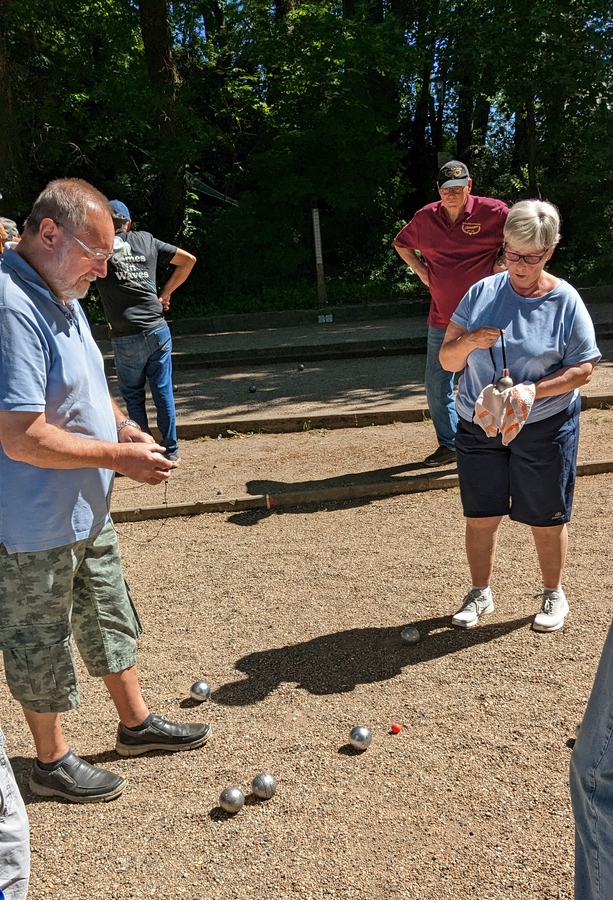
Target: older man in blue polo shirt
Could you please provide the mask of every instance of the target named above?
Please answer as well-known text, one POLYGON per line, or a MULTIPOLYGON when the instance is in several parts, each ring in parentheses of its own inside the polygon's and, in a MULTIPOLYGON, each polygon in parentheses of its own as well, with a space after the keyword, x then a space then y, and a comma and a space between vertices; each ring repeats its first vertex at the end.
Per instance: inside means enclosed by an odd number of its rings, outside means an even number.
POLYGON ((78 705, 78 687, 71 634, 91 675, 102 677, 119 714, 116 751, 127 757, 158 749, 181 750, 200 746, 209 738, 209 725, 169 723, 149 711, 141 694, 136 666, 136 641, 141 629, 122 574, 115 532, 109 515, 110 493, 115 470, 142 483, 158 484, 168 478, 172 463, 163 457, 165 450, 122 413, 109 395, 101 357, 79 303, 95 279, 106 274, 107 261, 113 251, 114 229, 108 200, 84 180, 69 179, 52 182, 35 201, 20 243, 0 256, 0 640, 9 690, 22 706, 38 752, 30 778, 30 788, 40 796, 60 797, 77 803, 112 799, 123 791, 126 780, 75 756, 63 737, 59 714, 78 705))
POLYGON ((425 466, 436 467, 455 462, 455 438, 458 422, 454 399, 454 375, 442 369, 439 360, 439 352, 452 315, 468 289, 479 280, 504 268, 495 262, 502 246, 504 224, 509 210, 504 201, 472 195, 472 181, 465 163, 453 159, 440 169, 437 180, 438 190, 441 200, 421 208, 394 239, 394 247, 404 261, 430 290, 431 300, 428 322, 428 337, 425 382, 426 396, 439 447, 423 461, 425 466))

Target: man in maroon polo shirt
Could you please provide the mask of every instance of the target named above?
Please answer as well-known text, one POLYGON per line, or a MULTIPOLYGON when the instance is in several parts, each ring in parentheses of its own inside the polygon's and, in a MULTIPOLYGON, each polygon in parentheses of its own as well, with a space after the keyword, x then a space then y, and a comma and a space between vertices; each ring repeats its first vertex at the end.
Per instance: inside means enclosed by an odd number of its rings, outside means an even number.
POLYGON ((431 300, 428 318, 428 336, 425 383, 428 404, 439 447, 424 460, 424 465, 432 467, 445 465, 455 461, 455 435, 458 428, 454 397, 454 374, 441 369, 438 356, 451 316, 468 289, 479 280, 502 269, 495 263, 503 241, 503 228, 509 209, 502 200, 472 195, 472 180, 464 163, 453 159, 440 169, 437 180, 438 191, 441 199, 420 209, 394 239, 394 247, 404 261, 430 290, 431 300))

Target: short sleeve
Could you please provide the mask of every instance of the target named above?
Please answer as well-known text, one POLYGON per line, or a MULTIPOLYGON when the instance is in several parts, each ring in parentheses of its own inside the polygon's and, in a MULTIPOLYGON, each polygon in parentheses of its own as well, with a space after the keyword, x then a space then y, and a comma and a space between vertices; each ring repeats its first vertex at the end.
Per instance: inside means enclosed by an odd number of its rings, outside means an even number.
POLYGON ((46 405, 47 374, 50 364, 49 351, 35 324, 28 321, 24 315, 9 307, 0 307, 0 411, 44 412, 46 405))
POLYGON ((420 249, 419 227, 416 215, 403 229, 399 232, 394 240, 394 244, 397 244, 402 247, 409 249, 420 249))
POLYGON ((577 302, 562 362, 562 366, 570 366, 593 360, 597 361, 602 357, 596 343, 594 326, 588 311, 578 294, 577 302))
POLYGON ((165 266, 170 264, 176 253, 178 248, 174 246, 154 238, 155 248, 158 255, 158 263, 165 266))
POLYGON ((460 302, 458 306, 452 315, 450 321, 469 331, 470 330, 471 313, 473 301, 477 294, 479 283, 468 290, 460 302))

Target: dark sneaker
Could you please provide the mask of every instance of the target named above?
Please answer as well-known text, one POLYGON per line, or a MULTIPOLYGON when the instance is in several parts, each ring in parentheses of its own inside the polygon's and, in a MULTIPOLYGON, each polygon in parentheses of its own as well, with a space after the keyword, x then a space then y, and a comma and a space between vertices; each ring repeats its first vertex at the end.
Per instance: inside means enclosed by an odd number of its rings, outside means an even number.
POLYGON ((71 752, 58 768, 52 771, 45 771, 35 759, 29 782, 30 789, 40 797, 59 797, 75 803, 92 803, 112 800, 121 794, 127 784, 125 779, 113 773, 91 765, 71 752))
POLYGON ((177 751, 194 749, 204 744, 208 739, 211 733, 211 727, 207 724, 177 724, 169 722, 158 716, 153 715, 150 724, 144 729, 140 731, 131 731, 120 723, 118 728, 116 750, 121 756, 135 756, 155 750, 177 751))
POLYGON ((178 467, 181 461, 178 453, 166 453, 165 456, 168 461, 170 461, 173 469, 178 467))
POLYGON ((451 464, 456 462, 456 452, 444 446, 439 446, 436 451, 435 451, 424 459, 423 465, 427 467, 437 467, 451 464))

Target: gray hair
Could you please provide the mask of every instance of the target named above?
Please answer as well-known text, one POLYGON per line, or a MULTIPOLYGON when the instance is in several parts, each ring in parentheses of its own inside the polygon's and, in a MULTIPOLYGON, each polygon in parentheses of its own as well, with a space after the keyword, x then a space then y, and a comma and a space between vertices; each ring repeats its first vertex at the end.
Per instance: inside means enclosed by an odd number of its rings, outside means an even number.
POLYGON ((510 243, 519 249, 532 249, 541 250, 548 249, 557 245, 560 239, 560 217, 557 208, 549 202, 537 200, 525 200, 517 203, 512 207, 506 220, 504 228, 504 241, 510 243))
POLYGON ((113 212, 108 200, 104 195, 89 183, 81 179, 56 179, 47 185, 37 198, 23 229, 33 234, 38 233, 42 219, 49 218, 71 227, 76 231, 87 230, 89 214, 93 211, 108 212, 109 216, 113 212))

